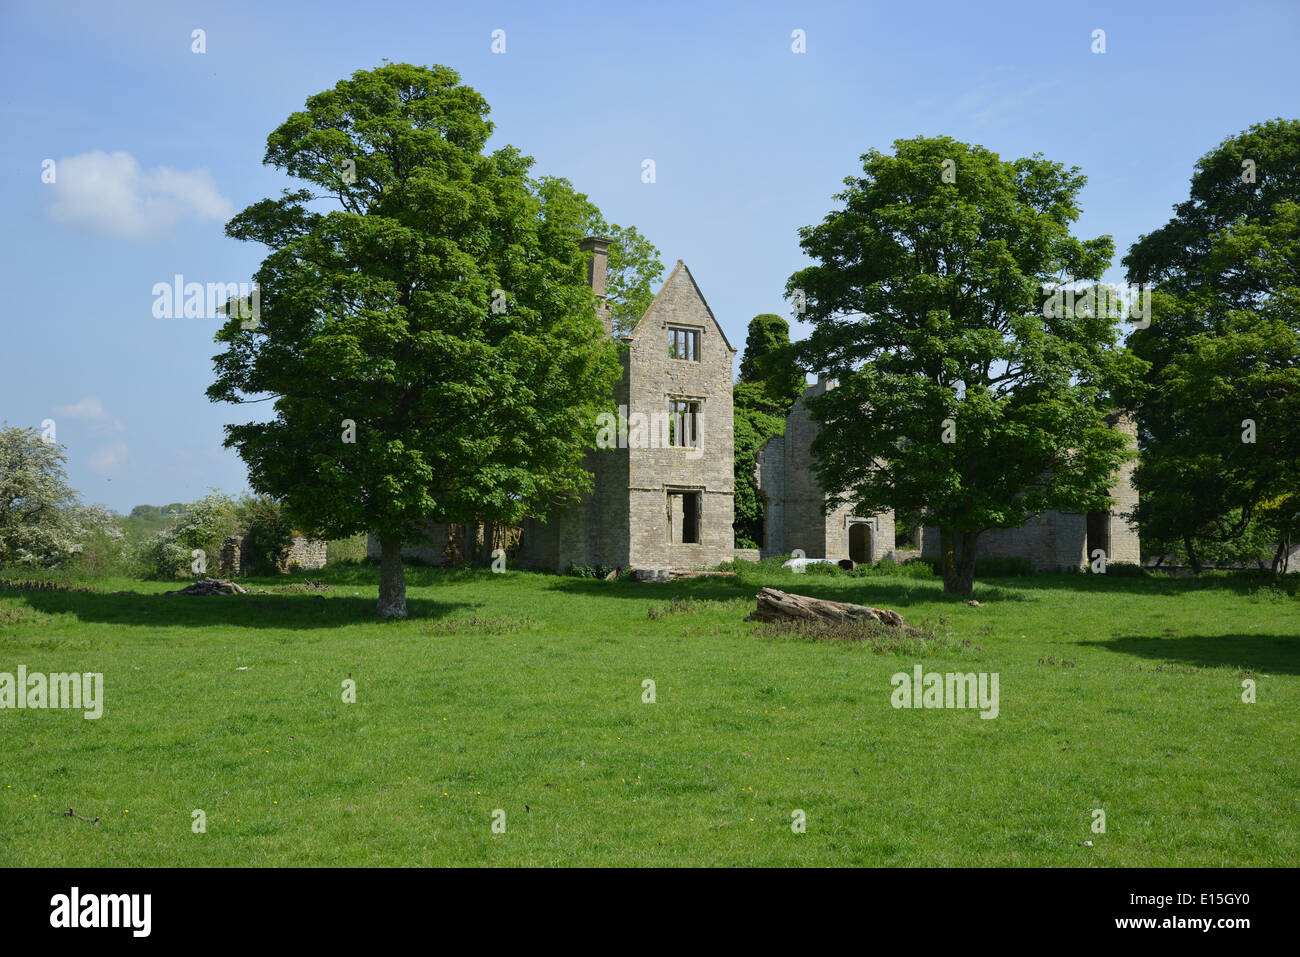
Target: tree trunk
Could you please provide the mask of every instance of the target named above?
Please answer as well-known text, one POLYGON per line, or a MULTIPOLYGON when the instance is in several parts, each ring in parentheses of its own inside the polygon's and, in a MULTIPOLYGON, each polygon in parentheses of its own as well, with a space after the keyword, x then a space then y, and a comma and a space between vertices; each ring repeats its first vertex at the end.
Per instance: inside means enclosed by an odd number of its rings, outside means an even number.
POLYGON ((478 552, 478 526, 474 523, 459 523, 460 533, 460 554, 459 559, 461 564, 470 565, 475 563, 478 552))
POLYGON ((399 535, 391 534, 380 534, 381 555, 379 596, 377 611, 379 618, 400 619, 407 617, 406 600, 406 589, 401 552, 401 539, 399 535))
POLYGON ((957 535, 951 528, 940 527, 940 541, 944 587, 944 593, 969 597, 973 589, 975 550, 978 532, 961 532, 961 554, 959 559, 956 553, 957 535))
POLYGON ((1202 569, 1202 564, 1200 559, 1196 552, 1192 537, 1184 537, 1184 544, 1189 564, 1194 574, 1199 574, 1202 569))
POLYGON ((970 596, 973 589, 976 555, 977 532, 965 532, 962 536, 962 551, 958 583, 961 595, 970 596))
POLYGON ((952 586, 956 580, 955 538, 951 529, 942 525, 939 530, 940 534, 940 561, 945 593, 952 593, 952 586))

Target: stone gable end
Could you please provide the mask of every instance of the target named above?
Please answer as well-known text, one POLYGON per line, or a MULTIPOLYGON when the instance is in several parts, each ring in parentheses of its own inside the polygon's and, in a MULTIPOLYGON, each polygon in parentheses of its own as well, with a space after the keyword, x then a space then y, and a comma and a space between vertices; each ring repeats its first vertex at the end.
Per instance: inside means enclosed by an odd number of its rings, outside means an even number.
POLYGON ((650 447, 628 448, 629 562, 633 567, 703 568, 728 560, 733 556, 734 482, 734 448, 732 387, 734 351, 688 268, 680 260, 640 321, 624 341, 628 344, 626 383, 628 414, 641 413, 652 420, 656 414, 667 416, 675 400, 698 410, 692 447, 665 447, 662 434, 650 435, 650 447), (687 355, 674 358, 673 342, 685 342, 687 355), (691 338, 674 340, 674 332, 691 338))
MULTIPOLYGON (((524 523, 520 555, 521 563, 563 571, 570 563, 642 569, 692 570, 712 567, 733 557, 734 455, 732 387, 735 352, 688 268, 680 259, 637 324, 621 341, 623 374, 612 395, 623 422, 625 447, 592 450, 586 463, 594 478, 594 489, 581 505, 559 511, 545 523, 530 519, 524 523), (673 403, 694 411, 688 433, 680 433, 673 403)), ((594 242, 593 290, 603 307, 603 248, 594 242)))

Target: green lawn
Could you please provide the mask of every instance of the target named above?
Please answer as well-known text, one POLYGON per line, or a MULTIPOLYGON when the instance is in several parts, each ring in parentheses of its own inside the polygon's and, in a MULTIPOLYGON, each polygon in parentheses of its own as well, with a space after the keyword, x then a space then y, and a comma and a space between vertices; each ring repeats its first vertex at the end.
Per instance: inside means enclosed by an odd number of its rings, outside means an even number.
POLYGON ((252 584, 269 590, 319 575, 331 591, 230 597, 164 597, 165 583, 95 581, 97 592, 0 590, 0 672, 103 672, 106 710, 98 722, 71 711, 0 710, 0 864, 5 865, 1297 865, 1300 851, 1300 599, 1239 577, 1184 581, 1048 575, 977 582, 978 608, 943 598, 937 580, 836 577, 753 569, 738 579, 695 579, 666 584, 608 582, 526 573, 453 572, 409 567, 409 621, 375 621, 376 569, 346 567, 252 584), (922 652, 888 653, 853 644, 763 638, 744 620, 759 584, 897 609, 913 624, 929 619, 941 636, 922 652), (926 671, 998 672, 1001 714, 986 721, 974 710, 894 710, 890 676, 922 663, 926 671), (675 612, 651 616, 673 596, 700 599, 675 612), (1257 679, 1257 703, 1241 702, 1244 677, 1257 679), (193 810, 206 811, 207 833, 191 832, 193 810), (793 810, 806 812, 807 833, 791 832, 793 810), (342 682, 356 679, 357 703, 342 701, 342 682), (657 702, 642 703, 642 680, 655 681, 657 702), (1106 833, 1091 831, 1095 808, 1106 810, 1106 833), (506 833, 492 833, 493 810, 505 810, 506 833))

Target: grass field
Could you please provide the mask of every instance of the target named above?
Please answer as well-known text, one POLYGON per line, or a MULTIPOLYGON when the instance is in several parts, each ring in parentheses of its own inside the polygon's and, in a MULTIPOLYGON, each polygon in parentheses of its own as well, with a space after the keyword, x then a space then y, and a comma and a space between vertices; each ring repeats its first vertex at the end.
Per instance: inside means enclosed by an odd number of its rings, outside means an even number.
POLYGON ((1108 865, 1288 865, 1300 863, 1300 598, 1246 577, 1179 580, 1047 575, 976 582, 977 608, 943 597, 937 580, 835 577, 752 568, 736 579, 694 579, 665 584, 596 581, 537 574, 408 569, 410 620, 375 621, 376 569, 350 566, 248 583, 276 594, 220 597, 164 597, 165 583, 100 579, 92 591, 0 589, 0 672, 103 672, 106 704, 98 721, 74 711, 0 710, 0 865, 1108 865), (762 637, 744 620, 759 584, 895 609, 938 632, 925 648, 890 652, 857 645, 762 637), (991 721, 969 709, 895 710, 890 677, 921 663, 927 671, 998 672, 1001 713, 991 721), (321 596, 291 584, 319 575, 331 588, 321 596), (1257 702, 1242 703, 1242 679, 1256 679, 1257 702), (1093 833, 1094 808, 1106 811, 1106 833, 1093 833), (206 812, 207 833, 192 832, 193 811, 206 812), (806 834, 791 831, 794 810, 806 813, 806 834), (643 680, 655 681, 656 702, 643 704, 643 680), (346 678, 356 680, 356 703, 342 701, 346 678), (505 811, 505 833, 492 832, 495 810, 505 811))

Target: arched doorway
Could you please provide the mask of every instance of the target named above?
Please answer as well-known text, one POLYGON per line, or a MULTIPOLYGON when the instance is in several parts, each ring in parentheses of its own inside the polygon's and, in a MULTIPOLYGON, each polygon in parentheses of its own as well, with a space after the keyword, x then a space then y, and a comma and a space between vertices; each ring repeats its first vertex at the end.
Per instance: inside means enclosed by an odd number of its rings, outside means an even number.
POLYGON ((849 557, 853 562, 861 564, 870 562, 872 553, 871 530, 869 524, 865 522, 856 522, 849 525, 849 557))

